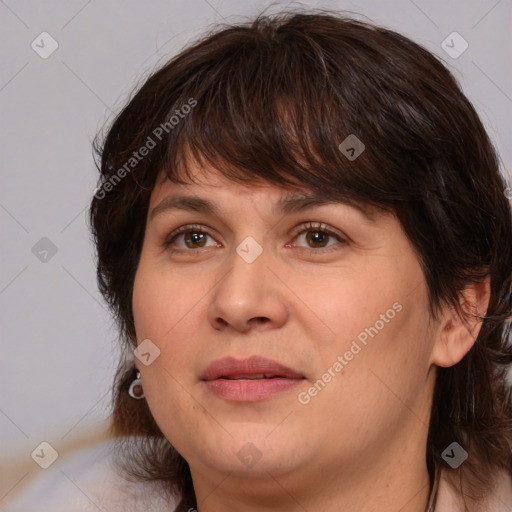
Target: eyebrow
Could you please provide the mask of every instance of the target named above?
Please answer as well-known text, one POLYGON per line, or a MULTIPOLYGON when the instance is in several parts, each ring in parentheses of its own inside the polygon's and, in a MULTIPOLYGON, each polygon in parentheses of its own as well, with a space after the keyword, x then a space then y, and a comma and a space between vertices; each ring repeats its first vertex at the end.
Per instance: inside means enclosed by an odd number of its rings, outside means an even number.
MULTIPOLYGON (((349 206, 354 207, 362 213, 370 222, 375 222, 375 219, 371 212, 360 203, 350 203, 328 199, 324 196, 313 194, 302 195, 280 200, 277 204, 277 211, 284 215, 300 212, 314 207, 332 204, 345 204, 349 206)), ((166 197, 150 211, 149 218, 151 220, 158 215, 164 212, 172 210, 182 210, 220 216, 220 212, 217 206, 209 200, 196 196, 182 195, 166 197)))

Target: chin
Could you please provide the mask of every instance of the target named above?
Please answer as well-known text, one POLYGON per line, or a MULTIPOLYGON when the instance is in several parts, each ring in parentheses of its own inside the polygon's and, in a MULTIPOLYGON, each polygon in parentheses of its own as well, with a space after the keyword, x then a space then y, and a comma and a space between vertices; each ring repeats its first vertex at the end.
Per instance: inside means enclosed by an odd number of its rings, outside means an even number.
POLYGON ((253 425, 239 426, 237 430, 233 432, 233 437, 226 434, 219 438, 210 438, 193 447, 194 457, 199 464, 223 473, 230 473, 244 475, 261 476, 268 479, 269 473, 276 474, 288 471, 296 466, 300 466, 303 462, 297 458, 304 458, 304 449, 296 444, 290 445, 285 441, 299 438, 287 434, 285 430, 279 435, 269 434, 276 425, 253 425))

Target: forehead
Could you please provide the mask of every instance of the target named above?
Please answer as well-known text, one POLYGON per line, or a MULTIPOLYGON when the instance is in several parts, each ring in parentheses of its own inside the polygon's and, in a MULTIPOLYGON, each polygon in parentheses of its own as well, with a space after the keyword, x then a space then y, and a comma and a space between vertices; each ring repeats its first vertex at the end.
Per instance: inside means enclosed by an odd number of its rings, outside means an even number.
POLYGON ((336 199, 333 194, 326 194, 305 185, 287 186, 273 184, 260 178, 256 178, 248 183, 241 183, 223 175, 220 171, 214 168, 196 168, 189 170, 192 180, 182 180, 186 183, 177 183, 170 180, 165 173, 161 174, 151 195, 150 208, 150 219, 164 211, 178 209, 193 211, 220 216, 221 211, 230 207, 234 203, 240 203, 247 207, 262 207, 270 210, 274 213, 284 215, 299 212, 317 206, 322 206, 330 204, 346 205, 355 209, 365 217, 368 222, 375 223, 385 212, 376 206, 361 202, 336 199))
POLYGON ((245 174, 243 171, 237 170, 233 173, 230 171, 222 172, 222 170, 210 164, 200 164, 192 159, 187 159, 186 163, 182 163, 175 168, 171 174, 162 170, 158 175, 155 186, 155 190, 161 188, 168 190, 174 189, 178 190, 180 186, 186 187, 182 190, 196 188, 247 188, 247 191, 254 191, 257 189, 264 191, 272 192, 276 190, 280 190, 284 193, 294 191, 306 191, 311 189, 305 185, 297 182, 295 186, 287 186, 274 184, 260 176, 245 174), (230 178, 234 173, 239 179, 230 178))
POLYGON ((234 194, 238 196, 257 196, 261 195, 266 196, 271 200, 289 196, 301 193, 311 193, 315 192, 306 186, 287 187, 276 185, 257 177, 244 183, 231 179, 223 174, 218 170, 214 168, 203 168, 199 169, 187 170, 192 176, 192 180, 181 176, 178 178, 185 183, 174 181, 170 179, 163 173, 160 174, 156 184, 152 192, 152 203, 162 198, 171 194, 179 194, 183 193, 198 194, 202 193, 222 196, 226 196, 234 194))

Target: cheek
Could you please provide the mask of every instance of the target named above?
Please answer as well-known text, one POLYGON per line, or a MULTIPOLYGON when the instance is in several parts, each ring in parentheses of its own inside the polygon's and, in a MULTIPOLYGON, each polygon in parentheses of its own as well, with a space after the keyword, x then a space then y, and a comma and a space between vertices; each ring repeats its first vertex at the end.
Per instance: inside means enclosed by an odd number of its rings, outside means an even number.
POLYGON ((320 380, 315 390, 311 390, 314 397, 321 394, 323 398, 314 398, 319 408, 335 410, 342 396, 344 401, 343 409, 348 408, 355 414, 368 414, 362 410, 375 400, 375 407, 380 408, 378 401, 384 392, 394 396, 390 390, 403 390, 420 386, 428 370, 428 359, 432 346, 431 332, 428 321, 428 296, 421 270, 413 260, 408 265, 402 260, 399 265, 389 265, 385 269, 367 266, 364 273, 353 272, 342 279, 324 280, 322 287, 308 288, 306 283, 296 283, 297 295, 307 297, 308 312, 304 317, 305 340, 309 340, 308 352, 319 356, 315 378, 320 380))
POLYGON ((147 403, 155 420, 168 440, 176 447, 181 447, 184 440, 194 429, 180 421, 181 418, 197 417, 202 412, 197 402, 191 399, 190 389, 191 385, 190 362, 197 358, 197 348, 190 341, 190 337, 197 329, 197 322, 193 321, 198 309, 204 307, 201 299, 206 289, 191 281, 184 287, 183 279, 174 272, 172 275, 153 264, 149 266, 142 257, 135 279, 132 303, 137 340, 150 339, 159 349, 159 355, 152 364, 147 366, 139 364, 147 403))
POLYGON ((169 339, 173 339, 173 331, 186 329, 192 318, 204 304, 202 303, 207 285, 199 279, 188 279, 175 270, 171 271, 160 268, 157 264, 149 265, 142 258, 135 277, 132 302, 135 326, 138 340, 146 338, 154 339, 156 343, 166 345, 169 339))
POLYGON ((318 273, 313 277, 292 280, 292 275, 288 281, 294 283, 290 286, 302 303, 299 321, 308 332, 307 339, 314 341, 316 350, 332 349, 341 350, 350 346, 351 341, 358 339, 362 342, 388 330, 390 325, 399 323, 406 289, 401 282, 399 274, 393 269, 385 269, 364 265, 364 271, 340 269, 339 274, 333 273, 322 275, 318 273))
MULTIPOLYGON (((354 446, 374 445, 377 450, 384 440, 393 438, 397 428, 418 417, 426 417, 418 401, 422 397, 428 366, 428 352, 429 342, 427 329, 418 331, 418 326, 425 320, 415 300, 404 300, 400 312, 392 308, 395 315, 388 312, 388 324, 371 313, 364 322, 359 316, 357 322, 353 321, 352 335, 341 335, 329 346, 325 346, 322 352, 322 362, 316 375, 305 394, 301 395, 299 414, 309 425, 310 430, 321 432, 329 431, 338 450, 346 449, 346 440, 349 436, 354 446)), ((382 308, 377 307, 377 311, 386 314, 388 304, 386 299, 382 308)), ((338 327, 343 328, 341 319, 338 327)))
POLYGON ((133 295, 133 309, 135 328, 138 343, 148 338, 158 347, 159 353, 158 358, 149 366, 139 365, 148 403, 157 421, 166 424, 167 415, 176 410, 184 417, 187 408, 194 406, 195 402, 191 400, 190 392, 197 379, 195 362, 206 353, 204 345, 205 337, 200 334, 206 320, 207 308, 206 296, 213 283, 207 283, 208 275, 203 278, 163 267, 148 258, 142 257, 135 277, 133 295))

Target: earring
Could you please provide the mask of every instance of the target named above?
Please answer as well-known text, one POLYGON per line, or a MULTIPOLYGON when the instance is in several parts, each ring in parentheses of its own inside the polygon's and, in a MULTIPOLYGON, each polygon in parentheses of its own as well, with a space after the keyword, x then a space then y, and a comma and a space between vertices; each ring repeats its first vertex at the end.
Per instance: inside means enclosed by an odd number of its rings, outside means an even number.
POLYGON ((128 393, 132 398, 139 400, 139 399, 143 399, 145 395, 144 394, 140 377, 140 373, 141 372, 137 371, 136 378, 131 383, 129 388, 128 393))

